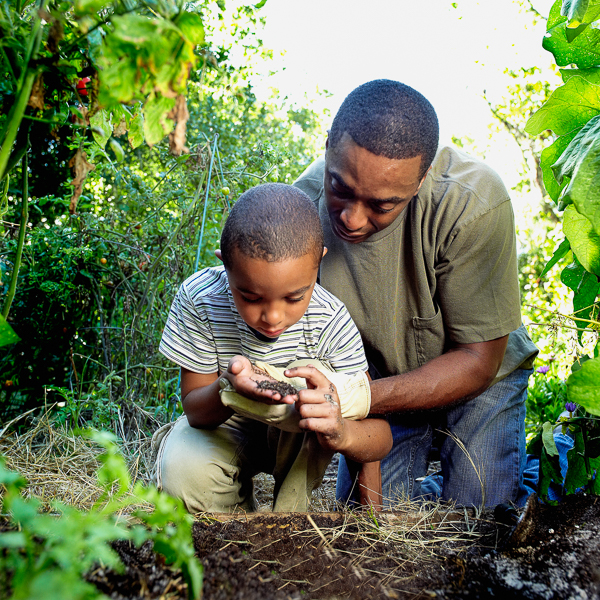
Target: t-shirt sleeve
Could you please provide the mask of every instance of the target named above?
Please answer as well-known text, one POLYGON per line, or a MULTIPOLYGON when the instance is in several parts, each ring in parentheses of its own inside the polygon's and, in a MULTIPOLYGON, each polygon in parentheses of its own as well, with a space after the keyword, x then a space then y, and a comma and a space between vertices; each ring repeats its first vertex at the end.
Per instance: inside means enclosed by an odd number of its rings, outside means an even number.
POLYGON ((185 282, 179 289, 173 301, 160 343, 159 350, 162 354, 180 366, 197 373, 206 374, 218 372, 217 351, 207 317, 201 307, 196 306, 185 287, 185 282))
POLYGON ((510 333, 521 326, 520 295, 518 280, 514 218, 511 204, 509 199, 470 221, 457 227, 453 236, 442 250, 442 254, 436 265, 437 294, 444 319, 444 325, 451 339, 456 343, 473 343, 492 340, 510 333))
POLYGON ((359 371, 367 371, 368 366, 361 337, 357 327, 343 303, 321 331, 319 343, 320 349, 319 355, 323 357, 336 372, 355 373, 359 371))

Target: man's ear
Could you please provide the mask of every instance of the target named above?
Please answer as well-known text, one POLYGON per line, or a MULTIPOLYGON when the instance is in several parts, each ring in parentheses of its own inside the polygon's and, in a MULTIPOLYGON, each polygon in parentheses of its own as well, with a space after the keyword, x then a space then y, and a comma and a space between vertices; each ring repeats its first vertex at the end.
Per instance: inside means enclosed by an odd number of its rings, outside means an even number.
POLYGON ((329 147, 329 140, 330 130, 327 130, 327 136, 325 144, 325 150, 327 151, 329 147))
POLYGON ((419 191, 426 178, 427 174, 428 174, 432 167, 433 166, 430 166, 421 180, 415 194, 419 191))
POLYGON ((221 250, 220 249, 216 249, 218 250, 215 250, 215 254, 218 259, 222 261, 223 261, 222 256, 221 250))

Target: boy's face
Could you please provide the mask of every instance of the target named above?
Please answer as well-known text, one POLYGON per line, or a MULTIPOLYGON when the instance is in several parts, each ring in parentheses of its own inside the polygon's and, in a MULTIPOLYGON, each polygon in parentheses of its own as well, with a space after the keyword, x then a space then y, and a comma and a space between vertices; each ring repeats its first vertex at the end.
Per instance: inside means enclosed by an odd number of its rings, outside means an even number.
POLYGON ((265 260, 250 258, 235 250, 232 262, 232 268, 227 270, 229 284, 237 310, 246 323, 253 329, 270 338, 277 338, 288 328, 298 322, 307 309, 317 279, 318 267, 313 254, 278 262, 269 262, 265 260))

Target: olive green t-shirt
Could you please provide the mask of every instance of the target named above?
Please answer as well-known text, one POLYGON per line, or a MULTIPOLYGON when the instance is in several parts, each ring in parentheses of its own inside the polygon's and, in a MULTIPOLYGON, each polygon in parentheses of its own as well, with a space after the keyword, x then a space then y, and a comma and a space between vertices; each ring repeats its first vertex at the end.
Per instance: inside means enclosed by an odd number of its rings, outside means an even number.
POLYGON ((319 208, 328 251, 321 264, 320 283, 345 303, 361 334, 370 365, 383 377, 405 373, 444 353, 454 343, 472 343, 488 341, 510 334, 503 363, 494 384, 518 368, 530 368, 538 351, 521 322, 514 219, 510 198, 499 176, 483 163, 453 148, 445 147, 439 149, 431 169, 418 193, 391 225, 358 244, 347 243, 333 235, 325 205, 323 187, 325 158, 313 162, 294 184, 307 193, 319 208))

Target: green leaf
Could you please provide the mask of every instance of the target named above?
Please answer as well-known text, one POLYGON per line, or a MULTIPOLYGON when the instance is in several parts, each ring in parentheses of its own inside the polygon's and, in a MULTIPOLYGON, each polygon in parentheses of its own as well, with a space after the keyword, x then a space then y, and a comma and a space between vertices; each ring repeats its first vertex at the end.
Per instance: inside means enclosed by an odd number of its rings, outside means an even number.
POLYGON ((199 14, 191 12, 181 12, 175 22, 185 37, 192 45, 196 46, 202 44, 204 41, 204 29, 201 16, 199 14))
POLYGON ((109 143, 110 147, 113 152, 115 156, 115 162, 119 163, 123 162, 124 158, 124 153, 123 149, 119 143, 113 138, 111 138, 109 143))
POLYGON ((2 315, 0 313, 0 347, 10 344, 18 342, 20 340, 19 336, 15 333, 13 329, 2 315))
POLYGON ((571 248, 568 239, 565 238, 561 243, 556 249, 553 254, 550 260, 546 265, 540 275, 540 278, 545 276, 555 264, 557 264, 562 258, 566 256, 571 248))
POLYGON ((547 31, 549 31, 558 25, 567 21, 567 17, 562 14, 562 8, 563 0, 555 0, 555 1, 550 10, 547 23, 547 31))
POLYGON ((552 199, 556 202, 558 202, 562 189, 567 183, 559 184, 556 179, 552 167, 562 154, 579 131, 579 128, 565 135, 558 137, 553 144, 543 150, 541 154, 541 163, 544 186, 552 199))
POLYGON ((580 428, 576 430, 574 437, 574 446, 567 452, 568 466, 564 484, 566 493, 573 494, 579 488, 586 486, 588 482, 587 470, 584 456, 585 454, 584 438, 580 428))
MULTIPOLYGON (((595 307, 595 303, 600 287, 600 283, 597 277, 591 273, 584 271, 583 277, 579 286, 573 297, 573 315, 581 319, 591 319, 594 313, 595 307)), ((592 324, 582 321, 576 321, 578 329, 579 327, 578 336, 579 342, 581 342, 583 331, 592 324)))
POLYGON ((573 77, 581 77, 587 81, 593 84, 600 85, 600 67, 594 67, 587 69, 577 69, 573 68, 569 69, 560 69, 560 71, 562 78, 565 83, 573 77))
POLYGON ((600 15, 600 2, 597 0, 563 0, 561 11, 561 15, 566 16, 568 23, 568 28, 576 29, 583 24, 588 24, 598 19, 600 15))
POLYGON ((111 117, 112 116, 110 111, 105 109, 101 109, 90 118, 90 123, 94 139, 102 149, 104 149, 108 140, 110 137, 112 132, 111 117))
POLYGON ((600 116, 595 116, 584 125, 574 137, 557 161, 553 164, 552 168, 555 178, 559 185, 563 184, 563 179, 566 175, 571 178, 579 166, 590 149, 592 149, 600 143, 600 116))
POLYGON ((577 32, 573 30, 567 34, 567 26, 566 22, 562 22, 551 28, 546 35, 542 44, 543 48, 553 54, 556 62, 560 66, 566 66, 571 64, 575 64, 580 68, 584 69, 596 66, 600 63, 600 31, 593 27, 584 27, 577 32))
POLYGON ((563 478, 560 469, 559 456, 549 456, 545 450, 543 450, 540 457, 539 476, 539 491, 540 495, 545 502, 552 503, 548 498, 548 492, 550 484, 554 483, 560 486, 563 482, 563 478))
POLYGON ((545 450, 549 456, 557 456, 559 455, 554 438, 553 434, 554 426, 551 422, 546 422, 543 424, 542 435, 542 440, 545 450))
POLYGON ((9 532, 0 533, 0 548, 20 548, 24 547, 27 543, 27 538, 23 532, 13 532, 9 531, 9 532))
POLYGON ((175 98, 167 98, 163 96, 154 96, 146 102, 143 109, 144 117, 144 133, 147 144, 151 146, 159 142, 168 133, 172 130, 174 124, 172 120, 167 118, 168 114, 175 105, 175 98))
POLYGON ((128 140, 132 148, 134 149, 140 146, 144 141, 144 118, 141 104, 138 104, 134 116, 130 119, 128 134, 128 140))
POLYGON ((91 15, 95 16, 97 12, 104 8, 108 5, 112 3, 112 0, 75 0, 74 5, 74 10, 75 14, 79 17, 87 15, 91 15))
POLYGON ((584 216, 579 213, 574 206, 569 206, 565 209, 563 221, 563 230, 570 243, 572 249, 578 260, 585 269, 590 272, 600 276, 600 236, 595 232, 591 222, 584 216))
POLYGON ((528 120, 525 128, 526 132, 532 135, 537 135, 550 128, 558 135, 564 135, 584 125, 593 117, 600 114, 600 86, 592 84, 581 77, 573 77, 562 86, 556 89, 545 104, 528 120))
POLYGON ((600 358, 595 358, 585 362, 579 370, 571 374, 567 380, 567 394, 570 402, 576 403, 582 406, 585 410, 594 415, 600 416, 600 358))
POLYGON ((600 119, 596 119, 596 127, 593 133, 594 137, 586 147, 584 140, 578 150, 577 163, 570 181, 564 193, 565 199, 570 199, 580 214, 586 217, 592 225, 596 234, 600 234, 600 119))

